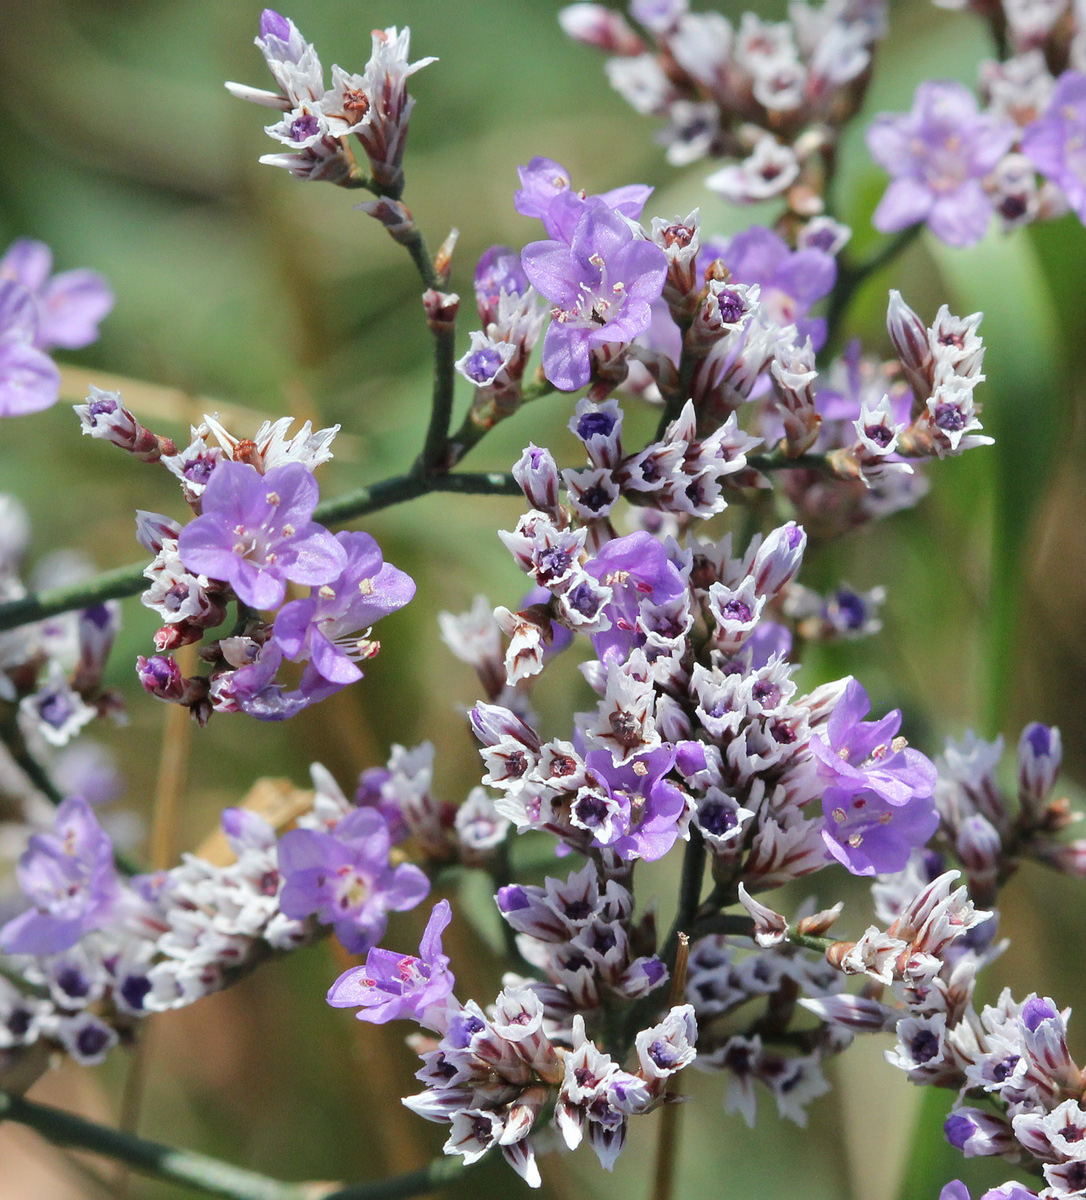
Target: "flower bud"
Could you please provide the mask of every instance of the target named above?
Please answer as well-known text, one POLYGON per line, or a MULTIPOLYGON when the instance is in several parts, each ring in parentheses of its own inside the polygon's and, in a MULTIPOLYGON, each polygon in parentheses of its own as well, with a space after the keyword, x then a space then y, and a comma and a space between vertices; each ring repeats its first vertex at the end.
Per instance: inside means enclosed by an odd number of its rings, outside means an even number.
POLYGON ((1004 1155, 1018 1148, 1016 1140, 1006 1120, 992 1113, 968 1107, 963 1107, 951 1113, 944 1124, 944 1133, 948 1142, 963 1153, 965 1157, 1004 1155))
POLYGON ((552 516, 558 515, 559 477, 555 460, 548 449, 529 444, 512 469, 512 475, 523 491, 528 502, 533 508, 552 516))
POLYGON ((644 49, 644 44, 621 14, 601 4, 593 3, 574 3, 560 10, 558 20, 566 35, 577 41, 601 50, 608 54, 623 56, 639 55, 644 49))
POLYGON ((929 341, 928 330, 919 317, 904 301, 899 291, 891 290, 887 313, 887 329, 897 355, 903 366, 910 385, 918 401, 924 401, 931 393, 934 360, 929 341))
POLYGON ((1023 805, 1032 810, 1040 808, 1050 794, 1061 765, 1061 737, 1058 727, 1051 727, 1038 723, 1032 723, 1024 728, 1018 746, 1018 765, 1019 797, 1023 805))

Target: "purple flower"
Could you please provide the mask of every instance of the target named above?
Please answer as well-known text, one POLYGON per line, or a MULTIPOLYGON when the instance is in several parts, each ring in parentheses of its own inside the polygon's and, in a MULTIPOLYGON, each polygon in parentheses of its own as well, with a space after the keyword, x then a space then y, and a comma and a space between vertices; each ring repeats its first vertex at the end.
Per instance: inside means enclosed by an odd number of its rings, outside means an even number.
POLYGON ((682 833, 686 805, 684 793, 673 783, 664 778, 674 765, 676 754, 675 746, 666 744, 621 766, 615 766, 609 750, 590 751, 584 760, 590 773, 588 784, 579 791, 571 806, 571 818, 574 824, 592 834, 594 844, 607 846, 625 860, 641 859, 653 862, 668 852, 682 833))
POLYGON ((873 223, 881 232, 894 232, 926 220, 937 237, 953 246, 966 246, 979 241, 986 231, 993 208, 981 182, 1013 144, 1017 132, 1012 124, 988 113, 978 113, 975 97, 964 85, 949 81, 927 81, 918 87, 910 114, 880 114, 868 129, 867 141, 872 157, 894 177, 873 215, 873 223))
POLYGON ((113 860, 112 844, 84 799, 70 796, 57 809, 54 833, 34 834, 18 864, 17 877, 21 890, 33 906, 6 924, 0 932, 0 947, 5 953, 54 954, 70 948, 88 931, 103 926, 110 918, 121 895, 113 860))
POLYGON ((339 940, 351 953, 363 953, 376 944, 385 932, 388 911, 407 911, 420 903, 431 890, 428 878, 418 867, 407 863, 392 867, 389 861, 391 841, 388 825, 376 810, 368 808, 352 811, 338 823, 332 833, 300 828, 287 833, 279 842, 279 866, 285 881, 279 904, 284 915, 298 920, 314 914, 322 924, 331 924, 339 940))
POLYGON ((41 350, 81 348, 95 341, 99 335, 98 324, 113 309, 114 297, 104 278, 95 272, 83 269, 72 270, 49 277, 52 264, 52 252, 44 243, 28 239, 20 239, 13 243, 0 261, 0 281, 13 281, 25 288, 35 303, 37 318, 34 346, 41 350))
POLYGON ((807 314, 813 304, 830 293, 836 280, 837 264, 832 255, 814 247, 792 250, 780 236, 765 227, 754 226, 736 235, 725 243, 707 242, 699 255, 698 268, 700 274, 715 258, 723 261, 734 283, 760 286, 760 302, 765 313, 779 326, 796 325, 800 343, 809 336, 816 351, 824 344, 826 337, 826 322, 824 318, 809 318, 807 314))
POLYGON ((546 377, 560 389, 573 391, 587 384, 591 376, 591 351, 614 343, 627 344, 649 327, 652 302, 660 297, 667 270, 666 256, 660 248, 635 236, 625 218, 598 201, 585 208, 576 225, 570 244, 557 240, 530 243, 521 254, 525 274, 538 291, 555 305, 543 345, 543 364, 546 377))
POLYGON ((38 329, 38 319, 33 298, 27 289, 16 281, 0 281, 0 417, 28 414, 50 406, 58 399, 60 378, 58 369, 48 356, 34 345, 38 329))
POLYGON ((294 661, 310 657, 300 689, 312 699, 318 699, 363 677, 356 661, 374 656, 379 644, 368 639, 370 625, 407 604, 415 594, 415 583, 407 574, 384 562, 378 543, 365 532, 342 532, 334 538, 346 555, 346 565, 338 576, 315 591, 309 598, 288 603, 281 609, 274 623, 274 641, 288 658, 294 661))
POLYGON ((569 243, 586 207, 600 203, 622 215, 636 221, 653 189, 646 185, 629 185, 592 196, 573 190, 569 174, 560 164, 547 158, 536 157, 518 171, 522 186, 514 195, 514 207, 518 213, 541 220, 549 237, 569 243))
POLYGON ((368 952, 365 965, 344 972, 329 989, 327 1000, 330 1005, 341 1008, 362 1006, 356 1015, 359 1020, 380 1024, 397 1019, 412 1019, 429 1028, 444 1032, 445 1022, 441 1017, 455 982, 453 974, 448 970, 449 959, 442 951, 442 933, 451 921, 451 909, 448 900, 441 900, 434 908, 421 939, 418 958, 375 947, 368 952))
POLYGON ((262 475, 250 464, 224 460, 212 474, 202 496, 202 514, 181 530, 177 545, 181 559, 187 570, 229 583, 243 603, 262 610, 277 608, 284 599, 287 581, 313 585, 325 585, 346 569, 346 551, 326 529, 311 519, 318 497, 318 486, 312 472, 298 462, 274 468, 262 475))
POLYGON ((511 296, 523 294, 530 287, 521 265, 520 256, 508 246, 496 245, 491 247, 480 257, 474 274, 474 287, 479 314, 485 328, 497 315, 499 301, 502 291, 511 296))
POLYGON ((1082 221, 1086 223, 1086 74, 1068 70, 1061 75, 1044 114, 1026 128, 1022 136, 1021 149, 1041 173, 1054 182, 1064 193, 1070 206, 1082 221))
POLYGON ((907 805, 892 805, 880 793, 870 789, 853 790, 840 787, 827 787, 822 798, 824 822, 822 837, 831 854, 852 873, 858 875, 891 874, 904 870, 913 850, 922 847, 937 830, 939 821, 933 796, 915 797, 907 805))
POLYGON ((611 623, 611 629, 592 635, 593 646, 600 661, 623 661, 632 649, 644 643, 644 632, 638 618, 643 604, 661 605, 676 599, 686 591, 686 584, 681 574, 670 560, 662 543, 644 530, 614 539, 604 545, 596 556, 585 564, 586 572, 611 589, 612 597, 604 610, 611 623))
POLYGON ((927 757, 896 740, 901 721, 900 710, 894 710, 878 721, 863 721, 871 706, 866 690, 854 679, 850 679, 826 726, 826 741, 819 735, 812 736, 810 746, 819 762, 819 775, 844 791, 866 790, 878 795, 885 804, 897 808, 932 797, 937 770, 927 757))

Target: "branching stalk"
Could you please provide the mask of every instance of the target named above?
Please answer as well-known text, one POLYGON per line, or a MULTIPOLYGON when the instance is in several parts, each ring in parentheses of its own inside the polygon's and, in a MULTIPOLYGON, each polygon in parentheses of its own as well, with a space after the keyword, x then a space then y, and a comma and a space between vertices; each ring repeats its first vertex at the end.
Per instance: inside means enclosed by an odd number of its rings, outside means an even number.
POLYGON ((323 1183, 289 1183, 250 1171, 209 1156, 173 1147, 111 1128, 69 1112, 0 1092, 0 1119, 11 1120, 35 1130, 53 1144, 88 1151, 111 1158, 143 1174, 228 1200, 396 1200, 443 1188, 462 1174, 465 1167, 459 1159, 440 1158, 419 1171, 374 1182, 340 1186, 323 1183))

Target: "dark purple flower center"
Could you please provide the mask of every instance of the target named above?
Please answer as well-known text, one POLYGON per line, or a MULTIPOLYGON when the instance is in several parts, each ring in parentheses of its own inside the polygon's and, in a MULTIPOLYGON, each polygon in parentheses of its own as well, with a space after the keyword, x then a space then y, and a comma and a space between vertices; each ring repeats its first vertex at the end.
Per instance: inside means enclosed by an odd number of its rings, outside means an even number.
POLYGON ((215 466, 214 460, 205 456, 199 456, 184 464, 182 471, 183 476, 190 481, 199 484, 206 484, 215 466))
POLYGON ((591 411, 582 415, 577 425, 577 435, 583 442, 597 436, 610 437, 615 425, 615 418, 609 413, 602 411, 591 411))
POLYGON ((117 411, 119 406, 116 401, 109 399, 97 399, 89 402, 88 409, 91 420, 91 425, 95 424, 94 418, 103 415, 111 415, 117 411))
POLYGON ((944 403, 936 406, 935 413, 935 424, 946 432, 957 432, 962 430, 966 423, 965 416, 957 405, 944 403))
POLYGON ((741 319, 744 313, 744 306, 742 298, 737 292, 730 290, 724 290, 719 293, 717 300, 722 320, 728 324, 734 324, 741 319))
POLYGON ((867 438, 881 448, 885 448, 892 442, 894 434, 888 427, 882 424, 865 425, 865 434, 867 438))
POLYGON ((26 1008, 15 1008, 8 1016, 5 1023, 7 1028, 14 1037, 19 1038, 25 1036, 29 1029, 32 1021, 32 1013, 26 1008))
POLYGON ((751 620, 751 610, 747 604, 734 597, 723 605, 721 611, 725 620, 747 623, 751 620))
POLYGON ((648 1048, 648 1055, 656 1065, 662 1069, 669 1069, 677 1064, 679 1056, 675 1047, 665 1039, 661 1038, 654 1041, 648 1048))
POLYGON ((761 680, 753 685, 752 696, 761 706, 768 709, 776 707, 779 703, 781 698, 780 688, 769 680, 761 680))
POLYGON ((571 560, 569 552, 556 547, 544 550, 537 556, 536 563, 538 574, 546 578, 556 578, 565 573, 569 568, 571 560))
POLYGON ((144 975, 129 975, 124 980, 120 989, 121 995, 130 1008, 138 1010, 142 1009, 146 997, 151 989, 151 981, 144 975))
POLYGON ((711 835, 723 836, 737 827, 738 819, 734 810, 725 804, 718 802, 710 802, 699 808, 699 821, 703 830, 711 835))
POLYGON ((76 1038, 76 1046, 81 1055, 88 1057, 92 1057, 100 1053, 109 1041, 108 1031, 104 1027, 97 1025, 88 1025, 80 1030, 76 1038))
POLYGON ((913 1039, 910 1047, 913 1060, 919 1063, 925 1063, 936 1057, 939 1053, 939 1038, 932 1030, 922 1030, 913 1039))
POLYGON ((610 492, 601 485, 594 485, 582 493, 580 500, 582 506, 593 512, 598 512, 611 504, 612 498, 610 492))
POLYGON ((466 373, 471 380, 477 384, 484 385, 491 383, 496 376, 502 365, 501 353, 492 348, 483 348, 470 355, 466 361, 465 366, 466 373))
POLYGON ((854 593, 846 591, 839 591, 835 597, 836 608, 841 617, 846 628, 850 630, 861 628, 866 618, 866 606, 861 597, 854 593))
POLYGON ((292 139, 300 142, 316 134, 319 130, 319 123, 315 115, 306 113, 299 117, 291 124, 290 131, 292 139))
POLYGON ((81 970, 73 965, 69 965, 62 968, 58 973, 56 981, 59 989, 66 995, 76 999, 80 999, 88 995, 90 991, 90 982, 81 970))
POLYGON ((59 729, 70 719, 74 710, 70 700, 66 694, 59 692, 51 692, 41 698, 37 706, 39 716, 46 724, 59 729))

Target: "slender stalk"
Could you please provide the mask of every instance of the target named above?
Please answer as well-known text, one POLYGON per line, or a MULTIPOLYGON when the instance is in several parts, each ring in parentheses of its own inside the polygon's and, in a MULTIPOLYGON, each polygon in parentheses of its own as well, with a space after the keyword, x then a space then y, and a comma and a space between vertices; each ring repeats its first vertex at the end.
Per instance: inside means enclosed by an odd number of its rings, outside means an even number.
MULTIPOLYGON (((754 919, 746 915, 734 913, 718 913, 698 919, 693 936, 698 938, 712 934, 721 934, 754 938, 754 919)), ((790 944, 823 954, 840 939, 802 934, 790 929, 785 935, 785 940, 790 944)))
POLYGON ((7 750, 11 758, 35 788, 42 793, 55 805, 59 805, 65 798, 42 766, 30 752, 18 724, 13 707, 7 716, 0 720, 0 740, 7 750))
MULTIPOLYGON (((408 474, 392 477, 319 505, 314 513, 315 519, 327 524, 344 523, 360 516, 392 506, 431 492, 443 492, 463 494, 520 495, 520 488, 508 473, 457 473, 428 477, 408 474)), ((0 631, 39 621, 58 614, 83 608, 111 599, 129 597, 143 590, 147 584, 142 574, 146 564, 142 562, 112 570, 76 584, 42 590, 0 605, 0 631)))
POLYGON ((831 341, 856 291, 872 275, 893 260, 917 238, 924 228, 923 223, 919 223, 903 230, 882 245, 880 249, 862 263, 851 263, 846 260, 840 261, 836 283, 830 296, 827 314, 828 340, 831 341))
POLYGON ((699 905, 706 857, 703 837, 698 829, 691 828, 690 839, 685 846, 677 912, 662 951, 663 960, 674 974, 682 934, 691 935, 699 905))
MULTIPOLYGON (((679 378, 676 388, 667 399, 659 421, 655 437, 655 441, 661 441, 668 425, 677 418, 690 394, 694 375, 700 360, 686 350, 684 344, 679 363, 679 378)), ((689 324, 682 329, 684 340, 689 324)))
MULTIPOLYGON (((661 1115, 652 1195, 654 1200, 671 1200, 674 1186, 674 1175, 679 1139, 679 1104, 665 1102, 661 1115)), ((679 932, 677 951, 670 992, 670 1003, 673 1008, 684 1001, 690 939, 685 933, 679 932)), ((669 1098, 674 1092, 675 1077, 671 1076, 665 1093, 669 1098)))
MULTIPOLYGON (((29 751, 13 711, 0 722, 0 739, 14 762, 34 786, 57 807, 63 802, 64 796, 44 768, 29 751)), ((114 860, 119 871, 128 875, 138 874, 142 869, 122 852, 114 849, 114 860)))
POLYGON ((0 1120, 8 1119, 33 1129, 55 1145, 88 1151, 117 1160, 146 1175, 228 1200, 397 1200, 445 1187, 464 1172, 460 1159, 440 1159, 415 1172, 378 1181, 341 1186, 315 1183, 288 1183, 241 1168, 205 1155, 173 1147, 95 1123, 72 1113, 0 1092, 0 1120))
POLYGON ((446 461, 454 397, 456 333, 455 326, 434 330, 434 369, 431 414, 423 449, 417 468, 424 473, 447 469, 446 461))

